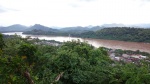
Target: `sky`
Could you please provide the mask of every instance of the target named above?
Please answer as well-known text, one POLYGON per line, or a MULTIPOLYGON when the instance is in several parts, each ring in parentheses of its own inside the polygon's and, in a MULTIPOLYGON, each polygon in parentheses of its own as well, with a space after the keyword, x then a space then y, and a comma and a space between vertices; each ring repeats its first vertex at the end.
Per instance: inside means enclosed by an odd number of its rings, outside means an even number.
POLYGON ((6 26, 16 24, 20 24, 28 26, 36 24, 41 24, 47 26, 65 27, 72 26, 83 26, 94 25, 92 26, 98 25, 115 23, 128 24, 135 24, 150 23, 150 0, 0 0, 0 26, 6 26))

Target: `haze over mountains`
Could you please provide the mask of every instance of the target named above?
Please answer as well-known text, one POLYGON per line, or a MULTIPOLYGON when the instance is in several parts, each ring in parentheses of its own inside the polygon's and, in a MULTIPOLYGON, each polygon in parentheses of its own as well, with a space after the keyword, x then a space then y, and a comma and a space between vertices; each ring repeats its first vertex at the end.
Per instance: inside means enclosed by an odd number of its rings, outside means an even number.
POLYGON ((39 24, 36 24, 32 26, 28 27, 22 25, 16 24, 17 25, 13 25, 6 27, 0 27, 0 32, 19 32, 30 31, 35 30, 50 31, 61 31, 65 32, 68 31, 66 32, 71 31, 69 32, 74 31, 72 32, 78 31, 82 31, 80 32, 85 31, 91 30, 94 31, 104 28, 105 27, 95 26, 90 27, 92 28, 86 27, 80 27, 82 26, 72 27, 59 28, 57 27, 58 28, 52 27, 54 28, 44 26, 39 24))
POLYGON ((57 27, 48 27, 38 24, 36 24, 32 26, 28 27, 23 25, 17 24, 5 27, 1 26, 0 27, 0 32, 17 32, 30 31, 35 30, 50 31, 61 31, 66 32, 70 31, 68 32, 72 32, 81 31, 79 32, 88 31, 96 31, 104 28, 113 27, 128 27, 143 28, 150 28, 150 24, 140 24, 130 25, 118 24, 115 23, 111 24, 105 24, 97 26, 92 26, 92 25, 84 27, 80 26, 72 27, 63 27, 65 28, 57 27))
POLYGON ((3 31, 6 32, 4 31, 9 32, 17 31, 15 32, 19 31, 23 31, 29 28, 27 27, 19 24, 15 24, 15 25, 8 26, 6 27, 2 27, 1 25, 0 30, 1 31, 3 31))

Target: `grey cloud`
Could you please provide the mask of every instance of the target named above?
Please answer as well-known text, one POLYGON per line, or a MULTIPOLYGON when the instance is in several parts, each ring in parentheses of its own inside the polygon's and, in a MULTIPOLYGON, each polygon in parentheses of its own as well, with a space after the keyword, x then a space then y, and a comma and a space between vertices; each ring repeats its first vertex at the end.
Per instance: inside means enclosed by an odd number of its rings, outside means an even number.
POLYGON ((2 13, 6 11, 0 8, 0 13, 2 13))
POLYGON ((0 8, 0 13, 6 12, 6 11, 1 5, 0 8))
POLYGON ((10 11, 19 11, 19 10, 8 8, 6 8, 2 6, 0 6, 0 13, 2 13, 10 11))

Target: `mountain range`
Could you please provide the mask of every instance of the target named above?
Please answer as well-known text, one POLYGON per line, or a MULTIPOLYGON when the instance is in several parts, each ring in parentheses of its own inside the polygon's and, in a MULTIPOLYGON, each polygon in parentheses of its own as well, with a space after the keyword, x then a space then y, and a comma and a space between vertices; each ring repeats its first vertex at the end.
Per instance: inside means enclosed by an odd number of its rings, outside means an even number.
POLYGON ((0 31, 5 32, 16 32, 23 31, 29 28, 27 27, 19 24, 15 24, 15 25, 8 26, 6 27, 2 27, 1 25, 0 30, 0 31))
POLYGON ((23 25, 17 24, 5 27, 1 26, 0 27, 0 32, 19 32, 30 31, 35 30, 50 31, 55 31, 70 32, 75 32, 79 31, 77 32, 90 31, 96 31, 104 28, 113 27, 128 27, 143 28, 150 28, 150 24, 140 24, 130 25, 118 24, 115 23, 111 24, 105 24, 97 26, 92 26, 92 25, 84 27, 79 26, 73 27, 68 27, 60 28, 56 27, 58 28, 52 27, 48 27, 38 24, 36 24, 32 26, 28 27, 23 25))
POLYGON ((48 27, 38 24, 36 24, 24 30, 25 31, 40 30, 45 31, 57 31, 57 29, 55 29, 48 27))
POLYGON ((88 30, 95 31, 103 28, 105 27, 96 26, 90 27, 92 28, 87 27, 75 26, 77 27, 72 27, 58 28, 54 28, 48 27, 38 24, 32 25, 34 26, 27 27, 22 25, 16 24, 17 25, 13 25, 6 27, 2 27, 1 25, 0 30, 0 32, 21 32, 28 31, 37 30, 46 31, 50 31, 55 32, 55 31, 70 32, 75 32, 79 31, 77 32, 90 31, 88 30))

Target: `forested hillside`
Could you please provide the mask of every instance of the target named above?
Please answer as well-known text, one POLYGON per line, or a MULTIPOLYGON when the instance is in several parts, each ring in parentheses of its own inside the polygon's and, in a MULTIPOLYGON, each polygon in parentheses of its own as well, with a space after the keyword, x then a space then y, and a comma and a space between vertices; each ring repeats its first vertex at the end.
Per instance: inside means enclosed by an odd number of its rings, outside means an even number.
POLYGON ((103 29, 96 32, 96 34, 98 38, 107 39, 119 40, 128 41, 143 42, 150 42, 150 29, 146 29, 134 28, 105 28, 107 29, 103 29))
POLYGON ((123 28, 117 27, 118 28, 114 27, 116 28, 106 28, 99 30, 95 32, 91 31, 87 32, 85 32, 74 36, 86 38, 94 38, 103 39, 118 40, 127 41, 142 42, 150 42, 150 29, 133 28, 121 27, 123 28))
POLYGON ((79 41, 66 42, 64 43, 60 46, 48 46, 43 44, 39 45, 35 44, 37 40, 30 40, 29 42, 27 38, 22 38, 18 36, 11 37, 9 38, 4 38, 0 33, 0 83, 3 84, 58 84, 111 84, 150 84, 150 71, 149 62, 142 60, 137 64, 132 63, 128 63, 128 64, 122 62, 120 63, 112 61, 109 57, 105 48, 95 48, 87 43, 83 43, 79 41))

